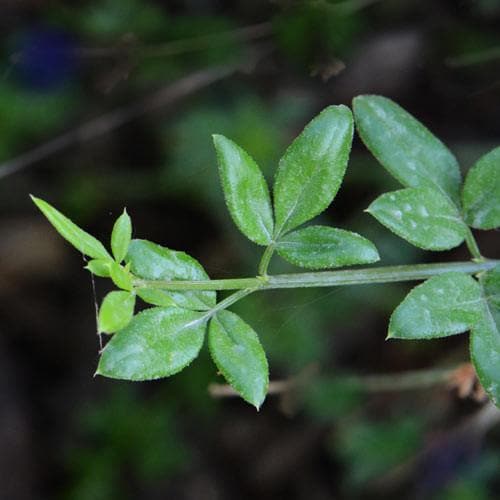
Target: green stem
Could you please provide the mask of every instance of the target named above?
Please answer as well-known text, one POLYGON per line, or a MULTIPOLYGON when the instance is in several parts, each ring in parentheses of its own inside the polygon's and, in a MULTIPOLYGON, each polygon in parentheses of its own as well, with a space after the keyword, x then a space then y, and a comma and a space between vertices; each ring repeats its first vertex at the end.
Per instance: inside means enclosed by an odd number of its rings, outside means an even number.
POLYGON ((242 289, 230 295, 225 299, 218 303, 204 315, 203 320, 211 319, 216 313, 229 307, 236 302, 248 295, 254 292, 258 288, 249 288, 247 289, 242 289))
POLYGON ((248 289, 257 290, 294 288, 344 286, 344 285, 367 284, 424 280, 433 276, 451 272, 459 272, 469 274, 476 274, 480 272, 490 270, 500 264, 500 260, 483 260, 479 262, 470 261, 462 262, 422 264, 365 268, 348 270, 313 272, 267 276, 260 276, 252 278, 225 279, 197 281, 165 280, 148 280, 138 279, 134 280, 134 287, 139 288, 153 288, 176 291, 197 290, 237 290, 248 289))
POLYGON ((470 253, 474 259, 480 261, 484 260, 473 234, 470 228, 468 226, 465 241, 470 253))
POLYGON ((259 275, 263 276, 267 276, 267 272, 269 265, 271 259, 275 249, 275 244, 273 241, 265 250, 262 256, 261 260, 259 264, 258 271, 259 275))

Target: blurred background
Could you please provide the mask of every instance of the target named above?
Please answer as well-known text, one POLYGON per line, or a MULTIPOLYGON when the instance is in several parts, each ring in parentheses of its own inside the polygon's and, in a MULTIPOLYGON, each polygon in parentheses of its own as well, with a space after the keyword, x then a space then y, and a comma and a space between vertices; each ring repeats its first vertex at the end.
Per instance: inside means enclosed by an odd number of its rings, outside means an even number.
MULTIPOLYGON (((496 0, 235 0, 81 0, 73 2, 34 0, 0 1, 0 498, 8 500, 249 499, 492 499, 500 496, 500 433, 497 413, 478 397, 468 365, 467 335, 430 342, 385 342, 388 317, 412 285, 401 284, 261 293, 239 302, 235 308, 260 335, 269 356, 272 380, 282 381, 258 413, 241 399, 211 396, 208 384, 223 383, 206 351, 182 373, 170 379, 138 384, 93 377, 98 357, 93 287, 80 255, 64 242, 29 201, 29 192, 46 199, 106 243, 114 221, 125 205, 134 220, 134 235, 192 254, 214 278, 253 275, 261 252, 235 229, 225 208, 210 134, 223 133, 240 144, 258 161, 270 181, 284 148, 316 113, 329 104, 348 103, 359 93, 378 93, 393 98, 430 127, 457 155, 465 172, 478 157, 500 143, 500 2, 496 0), (402 377, 401 372, 427 369, 427 379, 402 377)), ((422 252, 396 238, 362 211, 375 197, 397 185, 356 140, 344 185, 320 222, 358 232, 376 242, 384 264, 469 259, 464 247, 437 255, 422 252)), ((477 238, 486 256, 499 255, 498 234, 480 233, 477 238)), ((290 272, 294 268, 274 258, 270 272, 290 272)), ((99 301, 111 286, 97 279, 95 295, 99 301)))

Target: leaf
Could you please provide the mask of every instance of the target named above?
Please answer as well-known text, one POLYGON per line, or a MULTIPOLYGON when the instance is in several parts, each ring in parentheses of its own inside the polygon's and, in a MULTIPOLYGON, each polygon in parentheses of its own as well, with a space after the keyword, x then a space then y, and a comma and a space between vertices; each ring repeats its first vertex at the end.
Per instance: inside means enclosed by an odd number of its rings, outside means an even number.
POLYGON ((132 226, 131 219, 125 208, 123 213, 118 217, 114 225, 111 236, 111 247, 113 255, 118 263, 122 262, 126 256, 131 239, 132 231, 132 226))
POLYGON ((113 261, 101 259, 94 259, 89 261, 85 267, 87 269, 96 276, 106 278, 110 277, 110 263, 113 261))
POLYGON ((470 349, 472 361, 481 384, 495 405, 500 406, 500 266, 497 267, 483 276, 481 282, 483 289, 483 306, 481 310, 481 316, 476 325, 472 328, 470 342, 470 349))
POLYGON ((382 224, 399 236, 416 246, 428 250, 445 250, 459 246, 466 236, 467 228, 461 219, 456 207, 444 195, 432 188, 422 187, 420 188, 408 188, 384 194, 375 200, 366 211, 372 215, 382 224))
POLYGON ((111 262, 109 267, 110 271, 110 275, 113 282, 116 286, 124 290, 129 291, 133 289, 133 278, 127 266, 125 268, 116 262, 111 262))
POLYGON ((100 241, 81 229, 69 219, 48 203, 31 195, 32 200, 58 232, 59 234, 83 254, 95 259, 102 259, 107 260, 112 258, 100 241))
POLYGON ((173 298, 169 294, 169 293, 163 290, 150 288, 139 288, 135 290, 137 294, 144 302, 157 306, 166 307, 178 306, 177 305, 173 298))
POLYGON ((495 405, 500 407, 500 309, 484 301, 483 305, 481 318, 472 329, 470 340, 470 348, 471 358, 477 374, 482 386, 495 405))
POLYGON ((462 197, 464 213, 466 222, 473 227, 479 229, 493 229, 500 226, 500 147, 497 147, 479 159, 469 171, 466 177, 463 188, 462 197))
POLYGON ((133 316, 135 303, 135 295, 129 292, 121 291, 112 291, 106 295, 100 308, 98 317, 99 331, 103 333, 113 333, 123 329, 129 324, 133 316))
POLYGON ((227 205, 234 222, 244 235, 257 244, 268 245, 272 241, 274 226, 269 190, 265 179, 258 165, 243 149, 222 135, 213 135, 214 144, 217 154, 220 176, 227 205))
POLYGON ((444 337, 465 332, 471 328, 478 320, 481 306, 481 289, 479 284, 470 276, 460 273, 448 273, 441 275, 435 276, 414 288, 392 314, 390 321, 388 338, 415 339, 427 339, 444 337))
MULTIPOLYGON (((129 247, 129 251, 126 259, 131 265, 131 270, 134 275, 147 280, 208 280, 209 278, 202 267, 195 259, 183 252, 175 251, 145 240, 133 239, 129 247)), ((189 309, 204 310, 212 308, 216 301, 216 293, 212 291, 191 291, 181 292, 162 290, 164 294, 169 295, 177 306, 189 309)))
POLYGON ((114 335, 103 350, 96 374, 118 379, 133 380, 151 380, 172 375, 180 371, 197 357, 203 343, 206 323, 204 314, 174 307, 172 308, 154 308, 148 309, 136 315, 125 329, 114 335))
POLYGON ((485 299, 490 303, 499 309, 500 309, 500 265, 497 265, 494 269, 486 273, 481 280, 484 291, 485 299))
POLYGON ((211 355, 216 365, 231 386, 247 401, 259 409, 266 396, 269 382, 268 375, 268 366, 265 353, 255 331, 237 315, 228 311, 220 311, 210 322, 208 337, 208 342, 211 355))
POLYGON ((276 247, 278 254, 288 261, 298 266, 313 269, 320 269, 338 267, 357 264, 373 263, 380 259, 376 248, 370 241, 356 233, 324 226, 311 226, 288 234, 281 239, 276 247))
POLYGON ((353 109, 358 132, 366 146, 380 163, 398 180, 406 187, 432 187, 448 197, 459 206, 459 192, 461 181, 460 169, 456 159, 449 149, 422 124, 396 103, 384 97, 375 95, 363 95, 355 98, 353 102, 353 109))
POLYGON ((331 203, 339 189, 344 176, 351 147, 353 131, 352 115, 348 107, 342 106, 329 106, 309 123, 289 147, 280 161, 274 187, 274 200, 276 223, 276 238, 319 214, 331 203))

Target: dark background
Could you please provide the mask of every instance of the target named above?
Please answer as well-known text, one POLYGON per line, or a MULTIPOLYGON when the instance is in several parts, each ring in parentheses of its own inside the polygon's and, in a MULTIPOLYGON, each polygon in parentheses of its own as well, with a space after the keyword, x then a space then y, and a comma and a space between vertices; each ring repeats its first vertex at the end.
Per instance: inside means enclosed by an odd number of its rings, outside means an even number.
MULTIPOLYGON (((393 98, 420 119, 455 152, 465 172, 478 157, 500 143, 500 1, 492 0, 213 1, 94 0, 73 2, 4 0, 0 5, 0 311, 0 499, 230 499, 431 498, 457 500, 498 498, 500 470, 498 414, 472 398, 461 398, 446 384, 411 391, 359 391, 346 382, 345 375, 385 374, 455 365, 467 361, 467 335, 430 342, 384 342, 389 314, 409 290, 411 284, 347 287, 342 289, 268 292, 248 298, 234 307, 260 334, 268 353, 272 380, 294 377, 294 389, 268 399, 259 413, 239 399, 210 397, 207 386, 221 381, 206 351, 182 373, 170 379, 138 384, 93 378, 98 352, 92 283, 80 256, 64 242, 29 201, 29 192, 46 199, 106 243, 113 223, 125 205, 133 218, 135 235, 189 253, 199 259, 213 278, 253 275, 261 252, 236 231, 224 206, 210 134, 224 133, 250 151, 270 179, 285 147, 317 112, 329 104, 348 103, 359 93, 378 93, 393 98), (202 79, 221 72, 227 74, 208 86, 202 79), (167 88, 182 78, 181 95, 167 88), (155 92, 167 87, 166 102, 155 92)), ((377 243, 383 264, 469 259, 464 247, 439 254, 424 253, 395 238, 362 211, 375 197, 397 185, 356 140, 344 185, 330 208, 320 218, 325 223, 360 232, 377 243)), ((476 234, 486 256, 498 255, 498 232, 476 234)), ((287 272, 293 268, 274 258, 270 272, 287 272)), ((96 280, 98 301, 111 287, 105 280, 96 280)))

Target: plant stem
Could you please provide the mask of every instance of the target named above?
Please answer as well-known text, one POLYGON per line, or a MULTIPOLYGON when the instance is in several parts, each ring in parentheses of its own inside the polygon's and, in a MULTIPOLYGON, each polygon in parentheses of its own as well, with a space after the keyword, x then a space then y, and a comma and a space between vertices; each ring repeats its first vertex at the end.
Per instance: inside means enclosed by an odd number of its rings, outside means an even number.
POLYGON ((242 289, 230 295, 225 299, 218 303, 213 308, 208 311, 203 318, 204 320, 212 318, 216 313, 229 307, 236 302, 248 295, 254 292, 257 288, 249 288, 245 289, 242 289))
POLYGON ((472 232, 470 228, 468 226, 465 241, 470 253, 474 259, 479 261, 484 260, 483 256, 482 256, 476 241, 472 232))
POLYGON ((266 248, 263 254, 260 262, 258 268, 259 275, 263 276, 267 276, 267 270, 271 259, 275 249, 275 243, 273 242, 266 248))
POLYGON ((445 263, 421 264, 377 267, 348 270, 313 272, 244 278, 196 281, 172 280, 148 280, 138 279, 134 280, 134 287, 139 288, 152 288, 176 291, 195 290, 233 290, 252 289, 259 290, 289 288, 324 287, 363 284, 370 284, 424 280, 430 277, 451 272, 459 272, 469 274, 474 274, 492 269, 500 264, 500 260, 483 260, 479 262, 472 261, 445 263))
MULTIPOLYGON (((457 368, 443 368, 418 370, 399 373, 368 375, 361 376, 351 375, 340 375, 331 379, 334 382, 348 386, 354 387, 363 392, 371 393, 405 391, 418 390, 425 389, 437 385, 449 383, 457 368)), ((276 380, 269 383, 268 394, 281 394, 294 389, 300 386, 300 382, 295 378, 280 380, 276 380)), ((214 397, 227 397, 240 395, 231 386, 224 384, 211 384, 209 387, 210 394, 214 397)), ((309 383, 315 383, 313 378, 309 383)))

